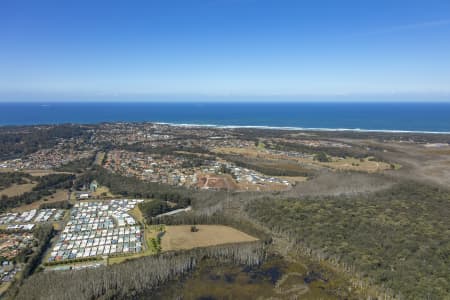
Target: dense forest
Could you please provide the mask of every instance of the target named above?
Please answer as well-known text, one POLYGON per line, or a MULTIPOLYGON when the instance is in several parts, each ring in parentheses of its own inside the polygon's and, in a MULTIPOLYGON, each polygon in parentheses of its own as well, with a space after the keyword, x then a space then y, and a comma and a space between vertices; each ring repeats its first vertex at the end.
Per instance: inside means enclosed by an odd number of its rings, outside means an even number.
POLYGON ((147 202, 143 202, 139 204, 139 208, 146 220, 150 220, 154 217, 161 214, 189 206, 191 202, 189 198, 182 198, 176 203, 172 203, 175 205, 170 205, 167 201, 155 200, 147 202))
POLYGON ((305 253, 319 260, 326 260, 372 284, 377 285, 401 295, 406 299, 443 299, 450 294, 450 220, 448 216, 450 209, 450 192, 411 182, 399 184, 388 190, 356 196, 310 197, 283 200, 266 198, 262 200, 256 200, 247 206, 248 214, 273 231, 282 234, 305 253))
POLYGON ((86 130, 86 126, 76 125, 59 125, 57 126, 13 126, 0 127, 0 160, 4 160, 16 158, 35 152, 40 149, 49 148, 57 144, 60 139, 83 137, 88 138, 91 134, 86 130))
POLYGON ((35 177, 38 181, 37 185, 29 192, 26 192, 21 195, 9 197, 5 195, 1 195, 0 207, 0 211, 4 211, 9 208, 17 207, 22 205, 31 203, 39 200, 43 197, 52 195, 57 189, 68 189, 72 187, 72 183, 76 176, 69 174, 50 174, 45 176, 39 177, 35 177))
POLYGON ((26 173, 20 172, 4 172, 0 173, 0 190, 5 189, 9 187, 14 184, 24 184, 29 182, 33 177, 30 175, 26 173))

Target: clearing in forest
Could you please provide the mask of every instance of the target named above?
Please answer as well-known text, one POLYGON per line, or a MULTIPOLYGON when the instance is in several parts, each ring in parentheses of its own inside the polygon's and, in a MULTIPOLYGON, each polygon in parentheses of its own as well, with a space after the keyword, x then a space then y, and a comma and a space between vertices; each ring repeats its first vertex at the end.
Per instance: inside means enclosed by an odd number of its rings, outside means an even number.
POLYGON ((198 231, 194 232, 191 232, 191 225, 179 225, 175 226, 165 226, 165 234, 161 237, 162 251, 190 249, 200 247, 205 247, 223 244, 257 241, 258 239, 231 227, 220 225, 196 225, 198 231))
POLYGON ((17 207, 13 208, 12 211, 17 212, 21 212, 39 208, 41 204, 48 203, 63 201, 68 199, 68 191, 63 189, 58 189, 52 195, 43 197, 39 200, 34 202, 17 207))
MULTIPOLYGON (((329 162, 321 162, 314 159, 314 155, 306 154, 306 157, 290 157, 285 154, 273 153, 254 147, 246 148, 220 147, 213 150, 214 152, 223 154, 244 156, 244 157, 252 159, 259 159, 260 161, 259 165, 273 168, 280 167, 283 169, 293 171, 304 171, 306 166, 313 166, 326 167, 338 170, 346 170, 359 171, 371 173, 392 169, 391 164, 385 162, 379 161, 372 157, 368 157, 361 159, 350 157, 345 158, 330 156, 328 156, 329 162), (268 163, 270 161, 274 162, 275 166, 268 163)), ((395 165, 395 169, 399 169, 400 165, 395 165)))
POLYGON ((9 197, 19 196, 27 192, 30 192, 36 185, 36 183, 26 183, 24 184, 14 184, 7 188, 2 190, 0 190, 0 195, 5 195, 9 197))
POLYGON ((46 176, 52 174, 73 174, 69 172, 63 172, 51 170, 30 169, 21 169, 19 170, 11 168, 0 168, 0 173, 11 172, 17 172, 17 171, 21 172, 26 173, 32 176, 39 177, 46 176))

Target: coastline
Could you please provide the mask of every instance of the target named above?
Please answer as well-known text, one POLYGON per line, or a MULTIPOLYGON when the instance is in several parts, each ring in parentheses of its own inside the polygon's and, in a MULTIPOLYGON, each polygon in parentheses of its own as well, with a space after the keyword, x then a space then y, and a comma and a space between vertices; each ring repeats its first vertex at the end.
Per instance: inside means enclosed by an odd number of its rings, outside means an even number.
MULTIPOLYGON (((229 125, 207 124, 182 123, 164 122, 154 122, 150 121, 148 122, 134 122, 137 123, 149 123, 174 126, 185 127, 190 128, 207 127, 223 129, 239 129, 243 128, 256 129, 282 130, 291 131, 312 131, 335 132, 363 132, 386 133, 405 133, 436 134, 441 134, 445 135, 450 133, 449 131, 422 131, 386 129, 369 129, 353 128, 355 129, 347 128, 308 128, 302 127, 280 126, 253 125, 229 125)), ((135 123, 133 122, 116 122, 119 123, 135 123)))
POLYGON ((166 124, 176 126, 206 127, 230 129, 239 128, 251 128, 255 129, 330 132, 356 132, 404 134, 450 134, 450 103, 391 103, 387 104, 375 103, 240 103, 203 103, 188 102, 184 103, 58 103, 51 104, 19 103, 0 103, 0 129, 9 126, 25 126, 75 124, 128 123, 147 123, 166 124))
POLYGON ((394 133, 409 134, 430 134, 449 135, 450 131, 436 131, 414 130, 383 129, 373 129, 351 128, 332 128, 310 127, 282 126, 254 125, 233 125, 211 124, 185 123, 150 121, 100 121, 98 122, 63 122, 47 123, 25 124, 0 124, 0 128, 13 127, 19 127, 26 126, 24 127, 41 126, 54 126, 67 124, 78 125, 95 125, 105 123, 119 123, 152 124, 165 125, 177 127, 194 128, 206 128, 229 129, 249 129, 272 130, 295 131, 306 131, 337 132, 384 133, 389 133, 396 134, 394 133))

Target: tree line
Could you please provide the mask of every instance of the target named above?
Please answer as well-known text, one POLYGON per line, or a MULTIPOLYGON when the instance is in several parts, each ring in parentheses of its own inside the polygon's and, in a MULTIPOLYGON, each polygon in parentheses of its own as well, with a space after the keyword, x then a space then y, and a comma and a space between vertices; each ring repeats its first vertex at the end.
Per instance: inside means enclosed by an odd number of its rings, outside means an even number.
POLYGON ((254 160, 247 157, 243 157, 240 155, 222 154, 218 154, 218 156, 226 160, 231 162, 240 167, 250 169, 259 172, 268 176, 289 176, 294 177, 298 176, 305 177, 311 177, 314 175, 314 171, 309 169, 303 168, 296 164, 292 166, 292 169, 284 168, 286 167, 273 162, 268 162, 261 158, 254 160))
POLYGON ((14 184, 24 184, 30 182, 33 178, 30 174, 22 172, 3 172, 1 173, 0 174, 0 190, 5 189, 13 185, 14 184))
POLYGON ((24 263, 24 266, 22 272, 19 272, 20 276, 14 278, 11 286, 8 290, 5 296, 6 299, 14 299, 17 294, 21 288, 24 281, 36 272, 45 253, 49 246, 51 238, 54 236, 55 232, 52 224, 43 224, 36 227, 33 231, 33 235, 36 240, 33 244, 32 248, 27 247, 22 250, 15 259, 17 262, 24 263))
POLYGON ((69 200, 60 200, 62 201, 57 201, 46 203, 44 203, 40 204, 39 209, 71 209, 73 206, 70 202, 69 200))
POLYGON ((169 281, 180 277, 191 271, 203 260, 209 258, 222 262, 250 266, 260 264, 266 256, 266 248, 261 242, 251 242, 204 248, 200 248, 186 251, 165 253, 158 255, 144 257, 109 266, 103 266, 96 268, 73 271, 45 272, 38 273, 25 280, 14 299, 77 299, 120 299, 135 298, 141 294, 153 291, 169 281))
POLYGON ((174 199, 178 202, 174 202, 171 206, 168 201, 156 200, 139 203, 139 207, 144 217, 148 220, 158 215, 178 209, 185 208, 191 204, 190 198, 180 198, 178 199, 174 199))
POLYGON ((101 167, 96 166, 78 177, 75 183, 75 188, 80 188, 84 185, 86 185, 95 180, 101 185, 108 187, 113 194, 120 195, 125 197, 144 198, 152 198, 164 201, 169 201, 174 203, 189 202, 192 194, 189 190, 183 188, 171 186, 166 184, 161 184, 150 182, 145 182, 133 177, 129 177, 118 174, 112 173, 101 167))
POLYGON ((166 225, 221 225, 230 226, 257 238, 265 244, 269 244, 272 242, 272 238, 270 234, 258 228, 252 223, 242 218, 233 217, 219 212, 217 213, 209 214, 190 212, 186 212, 175 215, 156 218, 147 219, 147 223, 151 225, 165 224, 166 225))
POLYGON ((26 192, 21 195, 8 197, 7 195, 2 195, 0 203, 0 212, 2 212, 9 208, 17 207, 23 205, 32 203, 39 200, 43 197, 49 196, 53 194, 57 189, 68 189, 72 187, 72 183, 75 178, 75 176, 71 174, 50 174, 38 178, 38 183, 30 192, 26 192))

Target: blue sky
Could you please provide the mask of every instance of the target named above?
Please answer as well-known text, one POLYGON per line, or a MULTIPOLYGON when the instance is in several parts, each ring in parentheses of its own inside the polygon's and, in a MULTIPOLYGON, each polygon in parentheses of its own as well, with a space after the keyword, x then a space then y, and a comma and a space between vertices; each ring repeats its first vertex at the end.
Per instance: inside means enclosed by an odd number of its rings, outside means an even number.
POLYGON ((1 0, 0 5, 0 101, 42 101, 195 100, 324 100, 399 101, 403 100, 450 101, 450 1, 424 0, 319 0, 301 1, 228 0, 94 1, 1 0))

